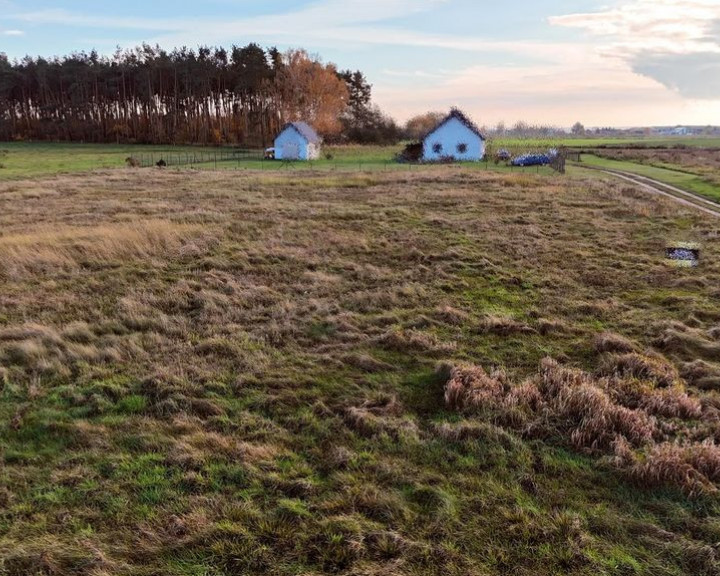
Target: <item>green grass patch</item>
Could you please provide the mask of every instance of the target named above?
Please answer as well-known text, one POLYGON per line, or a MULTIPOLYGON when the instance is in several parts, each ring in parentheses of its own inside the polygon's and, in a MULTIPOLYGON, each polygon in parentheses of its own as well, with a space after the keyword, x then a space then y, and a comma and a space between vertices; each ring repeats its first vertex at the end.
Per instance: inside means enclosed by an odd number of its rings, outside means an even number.
POLYGON ((634 162, 613 160, 599 157, 594 155, 586 154, 582 156, 582 163, 593 166, 624 171, 654 179, 662 183, 673 185, 679 188, 711 199, 720 202, 720 187, 698 175, 679 168, 653 166, 634 162))

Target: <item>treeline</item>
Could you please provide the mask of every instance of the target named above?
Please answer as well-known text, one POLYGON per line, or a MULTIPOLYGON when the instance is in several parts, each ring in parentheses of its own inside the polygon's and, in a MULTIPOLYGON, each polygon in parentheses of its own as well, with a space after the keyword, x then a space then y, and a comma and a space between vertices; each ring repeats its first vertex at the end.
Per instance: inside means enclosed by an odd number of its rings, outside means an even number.
POLYGON ((278 130, 285 122, 302 119, 312 124, 326 139, 384 143, 396 141, 400 134, 396 124, 371 103, 371 87, 361 71, 339 71, 334 64, 326 64, 302 50, 292 50, 282 53, 274 48, 264 49, 256 44, 233 48, 201 47, 196 50, 184 48, 168 51, 146 44, 131 50, 118 50, 111 58, 83 52, 52 59, 26 57, 19 61, 12 61, 0 53, 0 140, 37 140, 163 144, 236 144, 248 146, 264 146, 271 142, 278 130))

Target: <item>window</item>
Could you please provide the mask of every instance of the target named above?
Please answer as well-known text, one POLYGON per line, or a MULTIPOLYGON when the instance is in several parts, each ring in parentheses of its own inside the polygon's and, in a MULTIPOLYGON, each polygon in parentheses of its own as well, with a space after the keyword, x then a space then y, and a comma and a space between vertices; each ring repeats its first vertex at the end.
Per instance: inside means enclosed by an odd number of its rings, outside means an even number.
POLYGON ((437 154, 441 153, 443 149, 442 144, 440 143, 435 143, 432 148, 433 152, 437 154))
POLYGON ((467 152, 468 146, 466 143, 459 143, 457 146, 457 152, 461 154, 465 154, 467 152))

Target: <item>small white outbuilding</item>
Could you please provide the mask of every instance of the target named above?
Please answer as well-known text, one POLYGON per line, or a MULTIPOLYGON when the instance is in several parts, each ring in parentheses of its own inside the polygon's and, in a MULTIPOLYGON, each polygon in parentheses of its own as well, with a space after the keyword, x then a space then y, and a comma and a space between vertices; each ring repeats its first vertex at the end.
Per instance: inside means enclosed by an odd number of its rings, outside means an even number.
POLYGON ((274 143, 275 153, 275 158, 282 160, 313 160, 320 157, 321 139, 314 129, 305 122, 292 122, 285 125, 275 139, 274 143))
POLYGON ((432 162, 449 160, 460 161, 481 161, 485 154, 485 139, 479 129, 467 116, 457 109, 453 109, 450 114, 423 138, 423 161, 432 162))

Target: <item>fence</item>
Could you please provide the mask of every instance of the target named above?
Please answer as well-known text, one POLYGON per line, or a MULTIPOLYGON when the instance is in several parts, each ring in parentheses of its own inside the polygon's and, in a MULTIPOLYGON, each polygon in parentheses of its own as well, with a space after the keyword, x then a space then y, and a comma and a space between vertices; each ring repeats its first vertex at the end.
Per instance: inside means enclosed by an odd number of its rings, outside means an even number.
MULTIPOLYGON (((414 172, 433 165, 418 163, 400 163, 392 159, 378 159, 329 156, 315 161, 295 161, 265 160, 263 150, 251 149, 231 149, 162 151, 137 153, 127 160, 128 165, 138 167, 164 167, 180 169, 184 168, 196 170, 242 170, 247 169, 268 170, 331 171, 346 172, 369 171, 405 171, 414 172)), ((514 166, 508 162, 495 162, 487 156, 480 162, 462 163, 464 167, 501 172, 526 172, 531 171, 539 173, 564 172, 564 153, 556 161, 544 166, 535 165, 526 167, 514 166)), ((446 167, 455 164, 441 164, 446 167)))
POLYGON ((163 166, 172 167, 191 167, 201 165, 211 165, 215 167, 219 164, 226 164, 232 162, 240 163, 246 161, 259 161, 263 159, 263 151, 251 149, 221 149, 209 151, 192 151, 140 153, 132 157, 139 167, 163 166))

